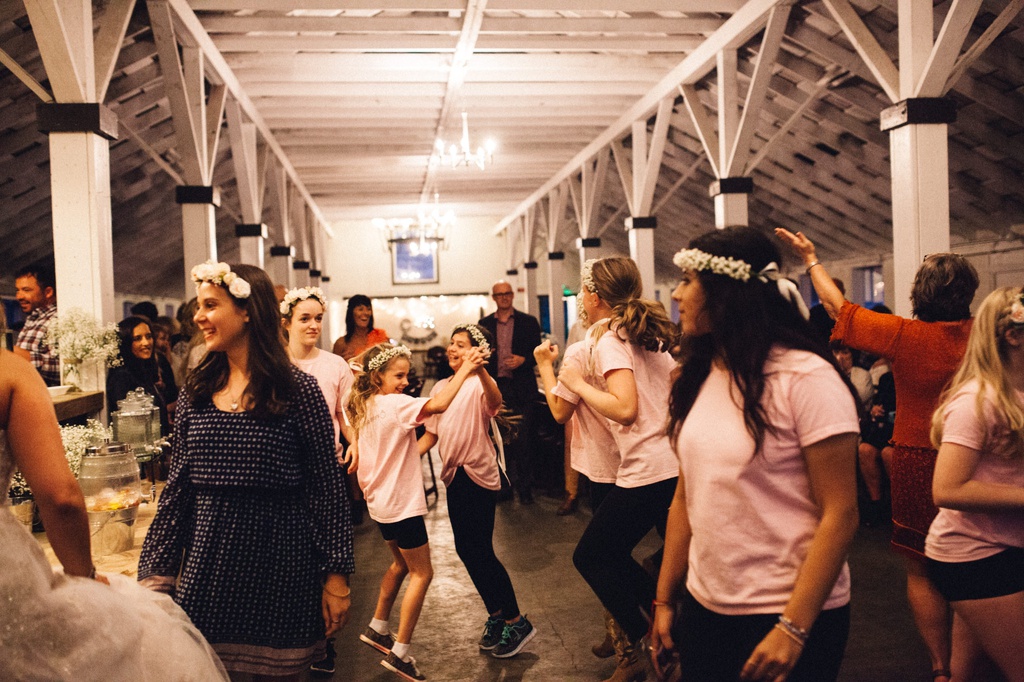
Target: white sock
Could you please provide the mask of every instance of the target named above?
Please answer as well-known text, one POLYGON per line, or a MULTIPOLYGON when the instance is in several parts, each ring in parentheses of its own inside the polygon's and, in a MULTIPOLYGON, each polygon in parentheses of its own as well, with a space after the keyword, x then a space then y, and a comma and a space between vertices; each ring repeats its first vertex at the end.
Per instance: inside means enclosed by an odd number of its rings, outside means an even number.
POLYGON ((400 643, 396 642, 392 647, 391 651, 395 656, 404 661, 409 661, 409 653, 410 643, 400 643))
POLYGON ((384 635, 389 634, 389 628, 388 621, 374 618, 370 622, 369 627, 379 634, 384 635))

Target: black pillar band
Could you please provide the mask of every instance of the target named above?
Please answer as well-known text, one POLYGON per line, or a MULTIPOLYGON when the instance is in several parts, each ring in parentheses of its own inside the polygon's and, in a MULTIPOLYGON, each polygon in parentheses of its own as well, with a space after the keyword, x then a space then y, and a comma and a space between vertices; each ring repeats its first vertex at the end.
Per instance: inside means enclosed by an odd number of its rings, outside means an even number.
POLYGON ((601 246, 601 238, 578 238, 576 241, 577 248, 595 248, 601 246))
POLYGON ((292 266, 294 270, 310 270, 310 262, 303 260, 294 260, 292 266))
POLYGON ((506 275, 509 276, 514 276, 518 275, 518 270, 516 269, 510 269, 506 270, 506 275))
POLYGON ((565 256, 564 252, 560 251, 550 252, 547 255, 549 261, 557 261, 564 260, 565 256))
POLYGON ((236 237, 260 237, 265 239, 268 238, 268 227, 264 224, 237 224, 235 227, 235 231, 236 237))
POLYGON ((220 206, 221 200, 219 189, 213 186, 195 185, 184 185, 175 187, 175 199, 177 204, 211 204, 218 207, 220 206))
POLYGON ((318 269, 310 269, 309 273, 310 277, 314 277, 319 278, 321 277, 321 271, 318 269))
POLYGON ((721 178, 713 182, 709 186, 709 196, 714 197, 723 194, 750 194, 753 190, 753 180, 751 177, 740 176, 736 177, 731 177, 721 178))
POLYGON ((39 103, 37 107, 37 121, 39 130, 44 133, 69 132, 91 132, 112 141, 118 139, 118 118, 114 112, 101 104, 93 103, 39 103))
POLYGON ((653 229, 657 227, 657 220, 655 216, 635 216, 625 218, 625 226, 627 230, 634 229, 653 229))
POLYGON ((538 263, 534 261, 530 261, 523 264, 523 268, 528 270, 535 269, 538 267, 538 263))
POLYGON ((880 130, 889 131, 906 125, 917 124, 948 124, 955 123, 957 119, 956 106, 955 101, 949 98, 911 98, 899 102, 892 106, 883 110, 880 115, 880 130))
POLYGON ((273 257, 295 257, 295 250, 294 246, 286 245, 276 245, 271 247, 270 254, 273 257))

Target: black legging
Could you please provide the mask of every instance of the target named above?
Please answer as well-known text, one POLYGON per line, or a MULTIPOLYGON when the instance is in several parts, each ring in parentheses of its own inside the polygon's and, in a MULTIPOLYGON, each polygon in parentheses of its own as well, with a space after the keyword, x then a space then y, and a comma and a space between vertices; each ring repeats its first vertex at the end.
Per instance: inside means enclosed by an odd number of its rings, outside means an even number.
POLYGON ((604 498, 580 540, 573 555, 574 565, 607 609, 634 643, 649 630, 645 616, 656 593, 656 580, 633 559, 632 550, 653 527, 664 527, 678 478, 673 478, 636 488, 613 487, 604 498))
POLYGON ((516 595, 507 571, 494 552, 492 539, 494 526, 497 491, 486 489, 474 483, 460 466, 446 491, 449 516, 453 531, 457 554, 464 564, 489 614, 501 613, 502 619, 511 620, 520 615, 516 595))

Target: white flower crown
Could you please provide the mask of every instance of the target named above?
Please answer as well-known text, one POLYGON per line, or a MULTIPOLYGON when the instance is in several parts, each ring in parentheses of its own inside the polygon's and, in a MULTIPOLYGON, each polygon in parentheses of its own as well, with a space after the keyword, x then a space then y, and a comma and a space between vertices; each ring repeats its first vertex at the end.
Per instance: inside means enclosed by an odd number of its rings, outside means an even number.
POLYGON ((232 296, 239 299, 247 299, 251 293, 251 287, 249 283, 232 272, 229 265, 223 262, 215 262, 211 261, 193 267, 191 271, 191 278, 196 283, 197 289, 202 283, 206 282, 225 287, 232 296))
POLYGON ((750 279, 751 271, 751 266, 744 261, 728 257, 716 256, 698 249, 682 249, 673 256, 673 263, 682 270, 702 271, 708 270, 715 274, 723 275, 739 281, 746 282, 750 279))
POLYGON ((485 355, 490 351, 490 346, 481 330, 479 326, 475 324, 468 323, 456 325, 453 329, 452 336, 459 332, 464 332, 468 334, 485 355))
POLYGON ((280 305, 280 311, 283 316, 289 315, 292 309, 298 302, 312 298, 318 301, 326 311, 327 305, 326 294, 318 287, 307 286, 292 289, 288 291, 280 305))
MULTIPOLYGON (((683 249, 676 253, 673 259, 674 264, 682 270, 700 271, 708 270, 714 274, 722 275, 743 282, 748 282, 751 278, 752 266, 745 261, 728 257, 716 256, 698 249, 683 249)), ((796 284, 782 275, 777 264, 773 260, 755 275, 757 280, 764 283, 774 282, 781 296, 790 302, 800 313, 804 319, 809 319, 809 312, 796 284)))
POLYGON ((411 359, 412 355, 411 351, 405 345, 398 345, 383 351, 373 357, 367 364, 365 369, 369 372, 376 371, 387 365, 390 361, 396 357, 401 356, 411 359))
POLYGON ((1024 325, 1024 293, 1022 293, 1017 297, 1016 297, 1010 308, 1010 322, 1016 325, 1024 325))

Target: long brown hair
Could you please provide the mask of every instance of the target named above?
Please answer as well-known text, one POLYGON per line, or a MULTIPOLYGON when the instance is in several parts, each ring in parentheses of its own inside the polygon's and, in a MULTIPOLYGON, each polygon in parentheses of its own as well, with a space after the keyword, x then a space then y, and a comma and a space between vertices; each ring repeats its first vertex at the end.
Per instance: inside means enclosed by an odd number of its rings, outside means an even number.
MULTIPOLYGON (((287 412, 295 387, 292 365, 286 351, 280 323, 280 313, 272 282, 263 270, 254 266, 242 264, 231 264, 231 271, 250 284, 251 292, 248 298, 236 298, 222 285, 235 305, 249 314, 247 333, 249 382, 242 397, 243 403, 252 404, 254 417, 262 418, 282 415, 287 412)), ((205 357, 188 377, 185 391, 196 404, 212 401, 212 396, 226 386, 230 374, 226 353, 221 351, 206 352, 205 357)))

